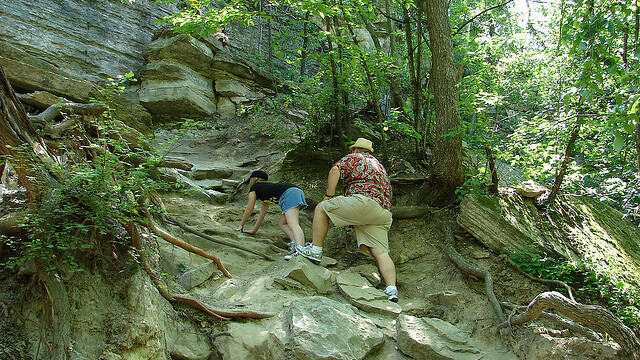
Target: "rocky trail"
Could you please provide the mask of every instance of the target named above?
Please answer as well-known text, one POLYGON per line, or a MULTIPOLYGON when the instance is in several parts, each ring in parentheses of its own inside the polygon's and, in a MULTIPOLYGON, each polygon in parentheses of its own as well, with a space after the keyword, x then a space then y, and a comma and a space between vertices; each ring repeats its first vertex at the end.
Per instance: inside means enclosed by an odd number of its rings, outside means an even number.
MULTIPOLYGON (((182 139, 168 154, 195 165, 191 171, 180 171, 180 175, 192 187, 188 197, 177 193, 163 194, 163 200, 169 215, 184 226, 165 225, 170 232, 186 242, 218 257, 233 278, 226 278, 211 261, 160 240, 155 264, 165 275, 174 292, 188 294, 213 308, 231 312, 256 312, 267 318, 259 320, 238 319, 222 324, 219 332, 211 335, 217 357, 228 359, 278 359, 282 358, 317 359, 496 359, 541 358, 540 354, 560 353, 568 345, 540 336, 541 328, 525 327, 517 337, 494 332, 496 320, 485 294, 483 282, 462 274, 447 257, 444 250, 444 236, 437 225, 444 220, 455 226, 454 218, 447 211, 430 209, 426 216, 395 219, 390 234, 391 254, 397 266, 400 300, 397 304, 387 301, 375 263, 356 250, 354 236, 347 229, 330 228, 323 263, 318 267, 302 257, 284 261, 288 240, 277 225, 280 214, 277 206, 272 206, 258 234, 250 235, 236 231, 246 203, 247 186, 238 186, 252 170, 260 168, 274 174, 273 180, 297 183, 306 191, 311 204, 321 197, 323 173, 304 180, 282 170, 283 155, 267 138, 251 137, 237 124, 230 122, 225 135, 215 134, 216 129, 201 130, 182 139), (216 240, 252 249, 255 253, 224 245, 185 230, 185 226, 216 240)), ((537 294, 548 289, 521 276, 468 235, 455 245, 461 254, 497 277, 496 292, 499 298, 525 304, 537 294)), ((300 222, 308 242, 311 237, 312 207, 300 213, 300 222)), ((616 350, 593 343, 593 352, 600 358, 614 358, 616 350)), ((160 131, 157 135, 160 143, 164 136, 160 131)), ((256 211, 248 223, 255 221, 256 211)))

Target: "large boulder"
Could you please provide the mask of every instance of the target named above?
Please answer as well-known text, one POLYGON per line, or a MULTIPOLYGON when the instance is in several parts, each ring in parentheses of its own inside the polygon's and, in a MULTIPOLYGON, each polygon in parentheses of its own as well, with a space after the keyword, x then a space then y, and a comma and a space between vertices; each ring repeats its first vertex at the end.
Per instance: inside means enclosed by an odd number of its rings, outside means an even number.
POLYGON ((610 281, 611 285, 620 288, 627 286, 636 287, 640 285, 640 229, 622 216, 620 212, 597 200, 585 196, 579 197, 575 196, 559 195, 553 204, 543 211, 536 208, 533 199, 523 197, 514 193, 493 196, 481 195, 468 195, 462 200, 458 221, 461 226, 487 247, 495 252, 509 254, 520 252, 537 252, 543 249, 570 262, 579 262, 610 281))
POLYGON ((532 201, 526 201, 516 194, 507 194, 497 197, 473 194, 467 194, 460 205, 460 213, 458 219, 460 225, 490 249, 500 253, 507 253, 530 250, 532 246, 543 246, 545 241, 539 229, 536 225, 538 211, 532 201))

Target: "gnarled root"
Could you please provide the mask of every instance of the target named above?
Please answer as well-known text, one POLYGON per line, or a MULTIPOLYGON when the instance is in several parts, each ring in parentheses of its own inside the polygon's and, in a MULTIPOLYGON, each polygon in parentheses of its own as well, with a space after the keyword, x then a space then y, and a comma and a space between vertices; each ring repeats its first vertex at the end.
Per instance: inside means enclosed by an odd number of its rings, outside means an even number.
POLYGON ((165 217, 168 223, 176 225, 182 229, 186 231, 194 234, 203 238, 207 240, 227 246, 239 249, 262 257, 263 258, 270 261, 274 261, 274 258, 261 252, 236 244, 226 241, 214 238, 208 235, 196 230, 177 220, 171 217, 165 217))
POLYGON ((566 289, 570 299, 575 301, 571 288, 567 284, 563 282, 558 280, 554 280, 544 279, 532 276, 518 267, 512 259, 505 255, 501 255, 504 261, 508 263, 512 266, 523 275, 531 280, 542 283, 548 285, 561 286, 566 289))
MULTIPOLYGON (((171 294, 167 289, 167 287, 152 269, 147 259, 143 257, 141 260, 143 267, 160 293, 165 299, 173 304, 179 303, 188 305, 202 312, 222 320, 229 320, 232 318, 254 318, 259 319, 269 317, 274 315, 253 312, 249 311, 243 312, 232 312, 213 309, 200 301, 192 297, 187 295, 171 294)), ((135 248, 141 253, 143 252, 142 240, 137 226, 132 221, 125 226, 133 242, 135 248)))
POLYGON ((213 260, 216 264, 218 268, 226 277, 231 278, 231 274, 226 270, 219 259, 213 255, 209 254, 198 248, 184 242, 176 238, 170 234, 159 228, 155 223, 151 215, 147 212, 147 220, 148 220, 150 229, 167 241, 188 251, 204 257, 208 259, 213 260))
POLYGON ((498 325, 497 330, 512 325, 521 325, 539 318, 543 312, 548 309, 552 309, 564 316, 603 333, 606 333, 624 349, 634 360, 640 360, 640 342, 632 330, 623 324, 621 320, 603 307, 595 305, 586 305, 578 303, 565 297, 561 294, 557 292, 547 292, 537 295, 531 302, 524 313, 518 315, 512 318, 510 322, 506 321, 498 325))
POLYGON ((463 273, 479 278, 483 279, 485 283, 485 290, 491 305, 499 322, 501 323, 505 321, 505 316, 493 290, 493 280, 490 272, 481 269, 467 260, 455 250, 454 243, 454 237, 453 232, 449 226, 443 224, 441 225, 445 238, 445 250, 448 257, 463 273))
MULTIPOLYGON (((602 337, 598 333, 587 327, 581 325, 572 321, 555 314, 546 312, 542 312, 539 317, 552 322, 577 334, 580 334, 593 341, 602 342, 602 337)), ((510 303, 502 302, 501 305, 505 308, 511 310, 524 310, 527 308, 524 306, 519 306, 510 303)))

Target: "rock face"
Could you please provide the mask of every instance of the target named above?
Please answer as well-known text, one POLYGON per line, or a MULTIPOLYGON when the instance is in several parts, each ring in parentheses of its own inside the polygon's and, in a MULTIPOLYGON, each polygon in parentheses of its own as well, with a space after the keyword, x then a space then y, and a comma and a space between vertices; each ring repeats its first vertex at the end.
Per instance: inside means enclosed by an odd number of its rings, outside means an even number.
POLYGON ((462 200, 458 223, 480 242, 493 251, 508 254, 518 252, 535 252, 537 247, 552 252, 569 261, 581 258, 587 267, 635 288, 640 284, 640 247, 637 241, 640 237, 640 230, 635 225, 623 218, 619 212, 605 204, 587 197, 559 196, 551 208, 545 213, 539 212, 533 204, 533 200, 514 194, 505 194, 497 196, 468 195, 462 200))
POLYGON ((312 297, 296 301, 286 315, 289 320, 290 337, 292 344, 294 356, 298 359, 363 359, 368 353, 382 344, 384 340, 383 332, 370 320, 356 314, 355 309, 349 305, 337 302, 324 297, 312 297))
POLYGON ((189 36, 175 34, 165 29, 159 31, 145 52, 146 64, 142 72, 140 91, 140 102, 158 118, 175 118, 179 116, 209 116, 216 112, 225 117, 232 117, 236 115, 237 106, 244 102, 260 99, 286 89, 276 78, 242 59, 233 55, 214 37, 207 37, 199 39, 189 36))
POLYGON ((516 251, 525 251, 533 245, 542 246, 544 241, 539 230, 535 225, 537 210, 531 201, 523 201, 519 195, 509 194, 493 199, 488 196, 469 194, 463 199, 458 220, 459 224, 490 249, 500 253, 508 253, 516 251))
POLYGON ((218 113, 224 117, 234 117, 239 104, 288 90, 279 80, 248 62, 234 55, 213 36, 199 39, 174 33, 166 28, 160 28, 156 20, 171 13, 172 8, 150 1, 106 1, 90 2, 67 0, 48 1, 42 0, 29 1, 21 0, 0 3, 0 62, 13 86, 20 92, 44 91, 77 102, 88 102, 91 97, 96 97, 98 90, 110 84, 108 80, 132 71, 139 80, 140 84, 129 84, 125 95, 130 99, 143 105, 157 119, 179 120, 184 117, 207 117, 218 113))
POLYGON ((104 85, 107 77, 114 77, 130 71, 138 72, 144 64, 143 50, 150 41, 157 26, 154 21, 160 17, 169 14, 169 8, 156 4, 152 1, 94 1, 90 2, 67 0, 18 0, 0 2, 0 47, 0 64, 5 70, 13 86, 26 91, 45 90, 75 101, 87 101, 96 84, 104 85))

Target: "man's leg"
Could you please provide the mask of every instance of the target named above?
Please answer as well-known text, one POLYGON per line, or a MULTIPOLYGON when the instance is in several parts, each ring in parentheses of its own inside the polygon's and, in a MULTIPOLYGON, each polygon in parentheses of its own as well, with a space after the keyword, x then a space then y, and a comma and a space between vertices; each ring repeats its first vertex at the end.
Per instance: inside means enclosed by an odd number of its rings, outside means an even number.
POLYGON ((329 223, 330 219, 328 215, 320 203, 315 208, 313 221, 312 226, 312 241, 314 246, 322 247, 329 228, 329 223))
POLYGON ((312 226, 312 242, 311 246, 302 247, 298 248, 298 253, 316 264, 320 264, 322 256, 324 240, 328 232, 330 218, 320 203, 315 208, 312 226))
POLYGON ((396 273, 395 266, 393 262, 388 253, 382 251, 374 248, 369 247, 371 253, 376 260, 378 264, 379 270, 384 281, 387 286, 396 286, 396 273))

